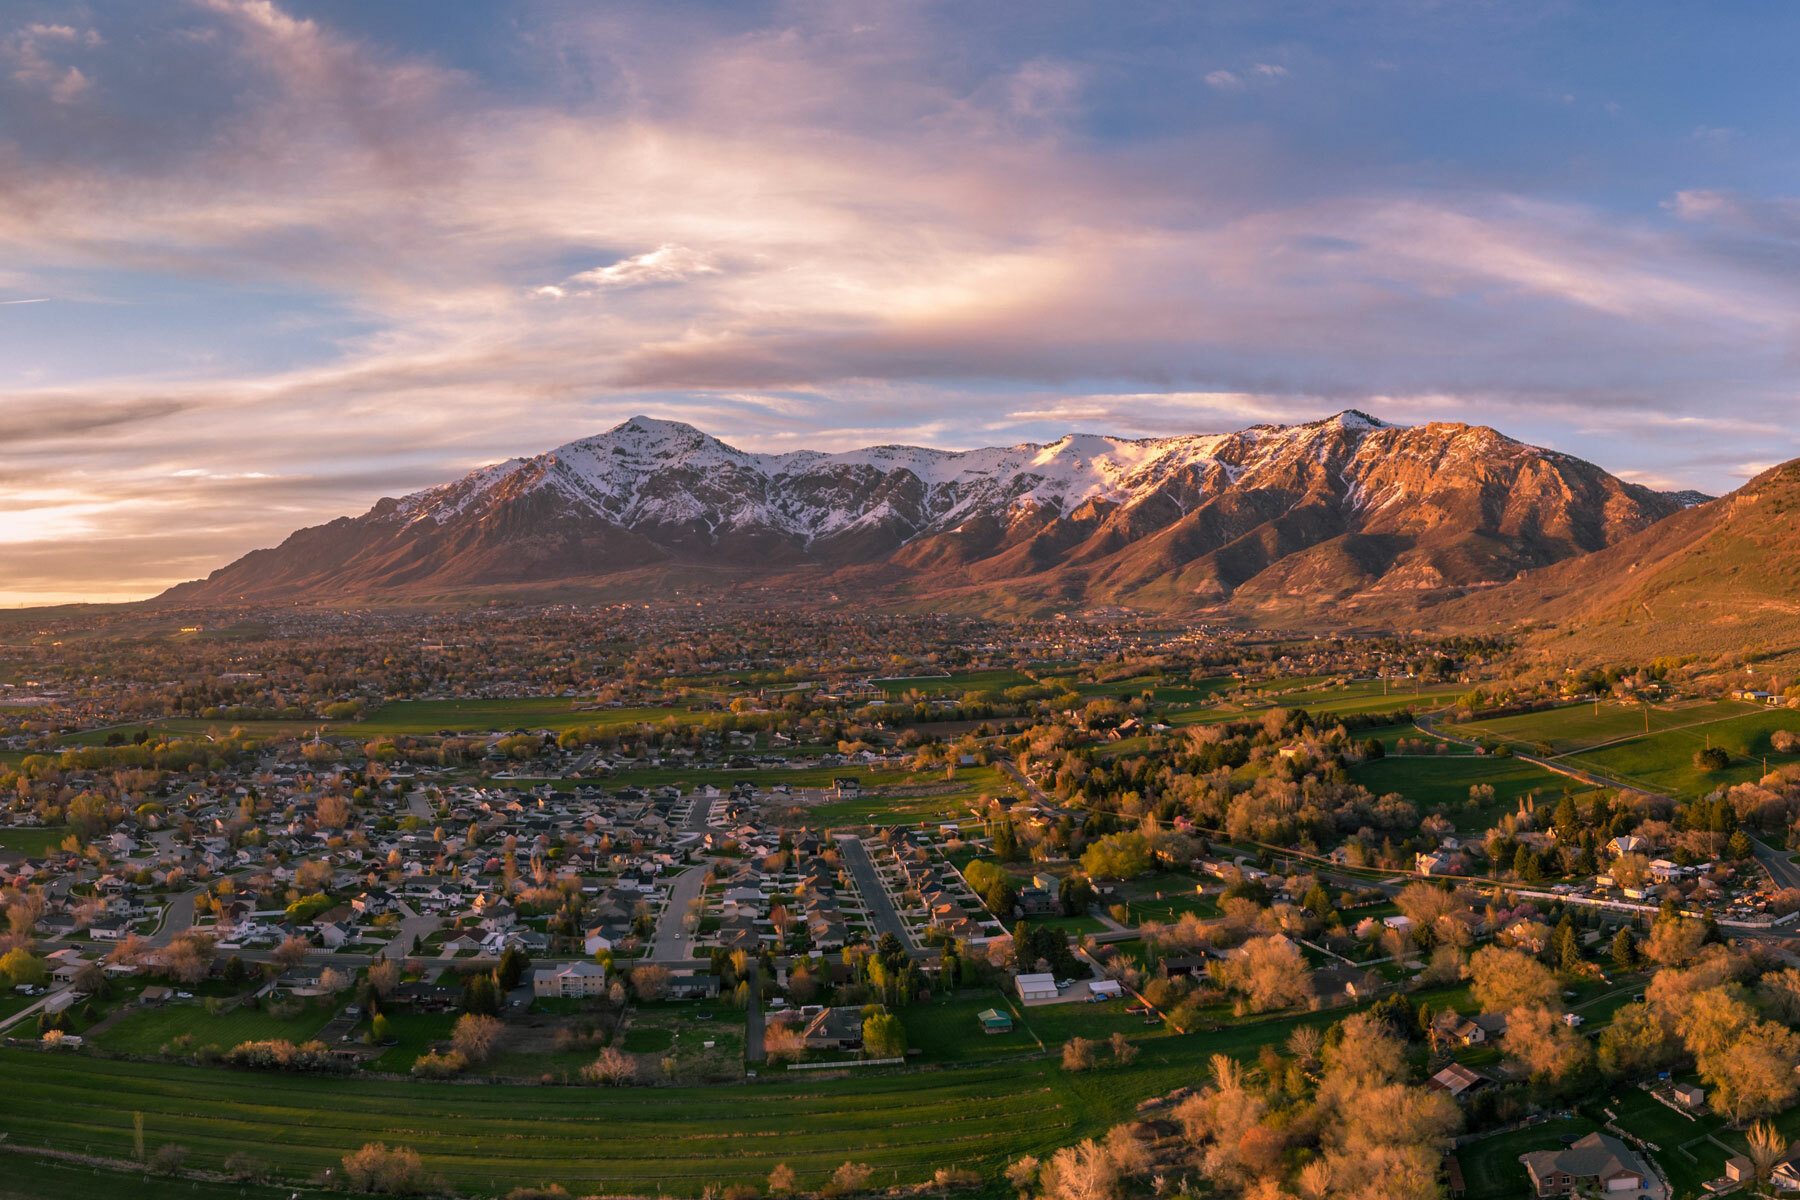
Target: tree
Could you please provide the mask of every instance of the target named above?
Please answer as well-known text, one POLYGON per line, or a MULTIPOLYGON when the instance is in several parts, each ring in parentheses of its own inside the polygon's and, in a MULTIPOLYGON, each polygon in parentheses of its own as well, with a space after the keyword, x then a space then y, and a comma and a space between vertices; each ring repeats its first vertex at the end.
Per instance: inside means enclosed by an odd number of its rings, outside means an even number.
POLYGON ((1612 1021, 1600 1036, 1597 1048, 1597 1062, 1602 1072, 1611 1078, 1635 1079, 1645 1077, 1663 1069, 1677 1053, 1677 1047, 1670 1039, 1662 1023, 1646 1004, 1626 1004, 1616 1012, 1612 1021))
POLYGON ((518 986, 530 962, 529 957, 517 947, 508 947, 502 955, 497 968, 497 981, 501 990, 509 992, 518 986))
POLYGON ((392 996, 400 984, 402 973, 400 964, 392 959, 381 959, 371 965, 368 971, 368 978, 371 988, 378 997, 386 999, 392 996))
POLYGON ((1691 962, 1706 940, 1706 927, 1701 921, 1680 917, 1664 917, 1655 922, 1644 950, 1650 960, 1664 967, 1678 967, 1691 962))
POLYGON ((1307 1002, 1313 995, 1310 971, 1298 947, 1286 937, 1252 938, 1242 946, 1239 956, 1209 964, 1209 973, 1223 985, 1244 995, 1255 1011, 1262 1012, 1307 1002))
POLYGON ((786 1163, 776 1165, 768 1177, 768 1193, 777 1197, 791 1195, 797 1188, 797 1175, 786 1163))
POLYGON ((1735 1042, 1723 1050, 1697 1055, 1696 1064, 1703 1078, 1713 1086, 1710 1103, 1735 1121, 1773 1114, 1790 1106, 1800 1088, 1800 1076, 1795 1076, 1794 1063, 1800 1060, 1800 1034, 1773 1021, 1759 1021, 1748 1028, 1735 1042))
POLYGON ((1560 1005, 1560 987, 1551 972, 1533 957, 1520 951, 1489 946, 1476 951, 1470 961, 1472 995, 1483 1012, 1507 1012, 1519 1007, 1535 1006, 1554 1008, 1560 1005))
POLYGON ((44 961, 22 946, 17 946, 0 956, 0 975, 4 975, 9 985, 16 987, 25 985, 42 986, 48 977, 47 969, 44 961))
POLYGON ((1742 861, 1752 857, 1753 847, 1750 837, 1740 828, 1732 834, 1727 844, 1730 855, 1733 860, 1742 861))
POLYGON ((342 1164, 344 1181, 349 1190, 396 1195, 414 1195, 426 1192, 428 1185, 421 1159, 417 1152, 408 1147, 396 1146, 390 1149, 384 1142, 373 1142, 343 1157, 342 1164))
POLYGON ((1027 1155, 1008 1164, 1004 1172, 1005 1179, 1018 1191, 1020 1200, 1029 1200, 1031 1192, 1038 1180, 1041 1166, 1040 1162, 1035 1156, 1027 1155))
POLYGON ((1769 1178, 1775 1165, 1785 1156, 1788 1143, 1786 1138, 1769 1122, 1758 1122, 1749 1132, 1747 1137, 1749 1153, 1758 1178, 1765 1180, 1769 1178))
POLYGON ((304 962, 310 945, 306 938, 296 934, 284 939, 271 953, 271 961, 282 970, 290 970, 299 966, 304 962))
POLYGON ((1059 1150, 1042 1170, 1044 1193, 1049 1200, 1114 1200, 1119 1190, 1118 1171, 1113 1159, 1105 1147, 1089 1139, 1076 1145, 1059 1150))
POLYGON ((1091 1069, 1095 1065, 1094 1041, 1076 1036, 1065 1043, 1062 1052, 1062 1066, 1065 1071, 1079 1072, 1091 1069))
MULTIPOLYGON (((767 1058, 775 1062, 797 1061, 805 1051, 803 1032, 791 1021, 779 1021, 767 1025, 764 1034, 764 1053, 767 1058)), ((867 1035, 865 1027, 865 1046, 867 1035)))
POLYGON ((834 1171, 823 1193, 826 1197, 837 1197, 856 1194, 866 1189, 872 1174, 872 1169, 867 1165, 847 1161, 834 1171))
POLYGON ((173 1176, 179 1173, 188 1153, 185 1147, 172 1143, 165 1143, 157 1148, 151 1156, 147 1165, 153 1173, 168 1176, 173 1176))
POLYGON ((898 1016, 887 1012, 875 1012, 864 1018, 862 1030, 864 1057, 875 1058, 900 1058, 906 1056, 907 1040, 904 1027, 898 1016))
POLYGON ((1637 969, 1643 959, 1636 938, 1629 927, 1621 927, 1613 939, 1611 946, 1611 954, 1616 968, 1621 971, 1629 971, 1637 969))
POLYGON ((637 1074, 637 1063, 634 1057, 615 1048, 608 1047, 602 1050, 594 1062, 582 1068, 582 1076, 586 1081, 607 1086, 624 1086, 635 1081, 637 1074))
POLYGON ((1591 1049, 1588 1041, 1563 1022, 1558 1015, 1543 1007, 1532 1006, 1513 1010, 1509 1016, 1503 1047, 1506 1053, 1526 1067, 1532 1077, 1545 1079, 1555 1085, 1566 1084, 1590 1061, 1591 1049))
POLYGON ((640 1001, 653 1002, 662 999, 667 993, 672 975, 667 968, 652 965, 639 967, 632 971, 630 976, 632 986, 640 1001))
POLYGON ((1131 1043, 1124 1033, 1115 1031, 1109 1039, 1109 1045, 1116 1062, 1120 1065, 1128 1065, 1139 1055, 1140 1051, 1138 1047, 1131 1043))
POLYGON ((1718 747, 1709 747, 1695 752, 1692 761, 1697 770, 1714 772, 1727 769, 1730 764, 1730 755, 1725 749, 1718 747))
POLYGON ((503 1023, 496 1017, 484 1014, 464 1013, 457 1021, 452 1033, 452 1044, 454 1049, 472 1063, 486 1062, 503 1030, 503 1023))

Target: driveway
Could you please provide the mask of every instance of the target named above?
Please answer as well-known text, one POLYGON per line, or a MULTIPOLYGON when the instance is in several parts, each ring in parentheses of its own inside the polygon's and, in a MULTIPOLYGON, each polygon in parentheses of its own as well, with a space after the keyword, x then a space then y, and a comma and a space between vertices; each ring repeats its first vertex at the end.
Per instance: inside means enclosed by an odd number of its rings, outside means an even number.
POLYGON ((843 863, 862 897, 877 935, 888 932, 894 933, 905 947, 912 949, 914 944, 906 926, 884 886, 868 850, 860 838, 840 836, 837 843, 843 863))

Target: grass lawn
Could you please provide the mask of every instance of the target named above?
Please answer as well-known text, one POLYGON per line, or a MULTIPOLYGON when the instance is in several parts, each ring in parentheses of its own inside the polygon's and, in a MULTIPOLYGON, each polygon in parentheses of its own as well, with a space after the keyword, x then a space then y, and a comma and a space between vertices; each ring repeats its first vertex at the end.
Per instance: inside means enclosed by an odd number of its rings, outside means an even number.
MULTIPOLYGON (((383 1072, 409 1073, 415 1060, 430 1050, 433 1044, 448 1040, 459 1014, 451 1013, 419 1013, 396 1011, 386 1013, 391 1035, 398 1041, 369 1063, 370 1069, 383 1072)), ((366 1021, 356 1030, 359 1036, 367 1027, 366 1021)))
POLYGON ((1514 1200, 1529 1193, 1529 1180, 1524 1168, 1517 1160, 1521 1154, 1539 1150, 1560 1149, 1562 1136, 1581 1136, 1599 1129, 1598 1123, 1580 1114, 1568 1119, 1557 1119, 1511 1132, 1482 1138, 1458 1149, 1456 1153, 1461 1166, 1466 1187, 1465 1200, 1514 1200))
POLYGON ((1641 1089, 1621 1085, 1583 1106, 1585 1114, 1597 1120, 1603 1116, 1602 1108, 1609 1108, 1617 1114, 1618 1125, 1659 1148, 1653 1153, 1679 1197, 1704 1196, 1704 1183, 1723 1174, 1727 1152, 1707 1136, 1724 1128, 1725 1120, 1711 1113, 1693 1120, 1666 1107, 1641 1089))
POLYGON ((877 789, 854 800, 836 801, 806 809, 810 821, 817 825, 895 824, 969 817, 970 805, 983 797, 1011 795, 1015 789, 1011 779, 993 766, 959 767, 951 777, 942 770, 905 774, 885 773, 876 778, 877 789))
POLYGON ((133 1054, 154 1055, 179 1035, 192 1035, 195 1047, 210 1044, 226 1049, 247 1041, 282 1039, 299 1043, 313 1038, 330 1019, 332 1009, 311 1004, 298 1016, 284 1020, 274 1016, 266 1009, 253 1009, 243 1005, 214 1017, 196 1003, 177 1002, 156 1008, 144 1008, 130 1013, 96 1039, 103 1048, 133 1054))
POLYGON ((1039 1052, 1040 1047, 1023 1021, 1019 1005, 996 989, 978 989, 906 1008, 900 1012, 910 1046, 922 1050, 927 1061, 967 1063, 1039 1052), (977 1014, 992 1008, 1013 1017, 1014 1029, 1001 1035, 983 1032, 977 1014))
POLYGON ((70 831, 65 827, 0 828, 0 849, 20 852, 29 856, 38 857, 59 846, 70 831))
POLYGON ((1484 756, 1448 756, 1444 758, 1385 758, 1351 766, 1351 778, 1378 795, 1396 792, 1413 802, 1422 814, 1442 804, 1460 831, 1481 830, 1490 827, 1501 815, 1515 811, 1519 797, 1535 791, 1540 801, 1559 799, 1565 787, 1588 791, 1571 779, 1519 759, 1484 756), (1471 786, 1485 783, 1495 789, 1495 802, 1472 810, 1467 806, 1471 786))

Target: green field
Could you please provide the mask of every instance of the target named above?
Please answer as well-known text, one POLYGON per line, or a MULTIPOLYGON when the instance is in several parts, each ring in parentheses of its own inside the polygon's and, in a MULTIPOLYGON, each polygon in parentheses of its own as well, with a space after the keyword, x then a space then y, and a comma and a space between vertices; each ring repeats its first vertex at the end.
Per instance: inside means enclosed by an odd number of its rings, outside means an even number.
POLYGON ((423 1154, 427 1167, 465 1188, 501 1193, 521 1183, 558 1182, 576 1192, 697 1195, 708 1183, 761 1181, 777 1163, 788 1162, 811 1189, 847 1158, 869 1163, 884 1176, 920 1181, 945 1164, 971 1164, 991 1175, 1010 1155, 1046 1152, 1129 1112, 1129 1100, 1106 1086, 1120 1076, 1069 1077, 1049 1063, 839 1080, 785 1080, 742 1087, 625 1089, 483 1085, 451 1086, 395 1081, 270 1075, 3 1050, 0 1065, 13 1085, 0 1103, 0 1125, 15 1144, 128 1157, 133 1112, 143 1111, 148 1142, 187 1146, 194 1166, 215 1166, 237 1148, 260 1148, 293 1176, 333 1166, 344 1153, 374 1139, 408 1145, 423 1154))
POLYGON ((1676 795, 1700 796, 1715 788, 1759 779, 1764 772, 1765 758, 1770 769, 1800 760, 1800 756, 1774 753, 1769 740, 1776 730, 1800 731, 1800 711, 1759 709, 1748 714, 1694 728, 1675 729, 1568 756, 1560 761, 1651 790, 1676 795), (1733 758, 1728 769, 1712 772, 1696 769, 1693 755, 1709 744, 1728 750, 1733 758))
POLYGON ((1647 722, 1651 734, 1679 727, 1702 724, 1762 711, 1755 705, 1733 701, 1643 707, 1609 702, 1573 705, 1508 717, 1445 726, 1445 732, 1468 738, 1488 736, 1530 753, 1569 754, 1609 742, 1644 735, 1647 722))
POLYGON ((1559 799, 1565 787, 1581 792, 1589 790, 1574 780, 1519 759, 1482 756, 1446 756, 1442 758, 1386 758, 1355 765, 1350 770, 1351 778, 1378 795, 1395 791, 1414 803, 1422 814, 1443 804, 1460 831, 1487 829, 1502 814, 1516 810, 1519 797, 1534 791, 1540 800, 1559 799), (1470 787, 1481 783, 1495 789, 1495 802, 1472 810, 1467 807, 1470 787))
MULTIPOLYGON (((110 1200, 126 1194, 134 1200, 288 1200, 294 1193, 292 1186, 255 1185, 183 1179, 167 1179, 141 1172, 125 1173, 79 1165, 12 1151, 0 1150, 0 1200, 110 1200)), ((159 1143, 147 1139, 147 1150, 153 1153, 159 1143)))
POLYGON ((207 1014, 197 1003, 175 1003, 159 1008, 145 1008, 129 1013, 95 1039, 98 1044, 113 1051, 148 1056, 158 1054, 163 1046, 181 1035, 192 1035, 194 1046, 215 1045, 227 1050, 245 1041, 282 1039, 299 1043, 313 1038, 331 1018, 329 1010, 312 1005, 296 1017, 281 1020, 266 1010, 242 1006, 216 1016, 207 1014))
POLYGON ((929 697, 953 696, 958 698, 970 692, 1000 693, 1009 688, 1036 685, 1037 681, 1023 673, 1010 669, 992 669, 988 670, 953 673, 948 676, 927 676, 876 680, 875 685, 891 698, 898 698, 915 690, 929 697))
MULTIPOLYGON (((246 1148, 275 1163, 284 1178, 303 1179, 371 1140, 412 1146, 428 1168, 463 1189, 502 1193, 522 1183, 560 1183, 572 1191, 697 1196, 709 1185, 760 1182, 779 1162, 792 1166, 804 1188, 815 1189, 846 1159, 869 1163, 881 1179, 904 1184, 925 1181, 940 1167, 968 1165, 992 1179, 1004 1163, 1025 1153, 1042 1155, 1132 1116, 1137 1101, 1201 1078, 1212 1053, 1253 1054, 1262 1044, 1278 1044, 1299 1024, 1323 1027, 1350 1010, 1235 1021, 1222 1013, 1218 1031, 1180 1036, 1123 1012, 1123 1004, 1070 1004, 1025 1010, 1026 1022, 1051 1051, 980 1063, 993 1051, 1025 1049, 993 1045, 967 1022, 992 996, 966 993, 945 1004, 902 1010, 910 1039, 929 1054, 979 1064, 825 1079, 771 1071, 748 1085, 611 1089, 482 1084, 448 1085, 389 1079, 272 1074, 0 1047, 0 1070, 12 1085, 0 1099, 0 1134, 14 1145, 129 1157, 133 1112, 143 1112, 148 1143, 186 1146, 192 1167, 215 1167, 232 1152, 246 1148), (1056 1064, 1056 1048, 1071 1035, 1103 1039, 1116 1029, 1138 1041, 1142 1055, 1127 1069, 1103 1063, 1093 1072, 1069 1075, 1056 1064)), ((1422 993, 1433 1004, 1466 1002, 1465 992, 1422 993)))
POLYGON ((443 729, 458 733, 510 732, 515 729, 534 730, 544 728, 558 731, 591 726, 605 728, 649 722, 654 724, 673 717, 686 722, 695 716, 683 708, 606 708, 577 711, 576 705, 589 702, 555 696, 509 699, 402 701, 389 702, 358 721, 333 726, 336 731, 359 737, 395 734, 434 734, 443 729))
POLYGON ((30 856, 41 856, 60 845, 68 835, 68 828, 61 826, 48 827, 16 828, 0 829, 0 849, 22 852, 30 856))

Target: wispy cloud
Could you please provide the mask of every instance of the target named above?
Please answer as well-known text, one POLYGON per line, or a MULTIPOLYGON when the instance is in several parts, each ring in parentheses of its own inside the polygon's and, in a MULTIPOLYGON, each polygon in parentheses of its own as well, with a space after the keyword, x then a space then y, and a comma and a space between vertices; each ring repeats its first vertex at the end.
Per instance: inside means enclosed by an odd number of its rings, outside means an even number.
POLYGON ((452 59, 266 0, 107 7, 85 24, 0 28, 0 246, 20 337, 0 359, 0 498, 50 532, 8 545, 46 595, 85 570, 60 548, 79 533, 147 591, 287 532, 493 459, 540 450, 645 410, 683 418, 758 448, 905 440, 961 445, 1051 437, 1075 425, 1137 435, 1317 416, 1354 404, 1400 420, 1481 419, 1665 479, 1725 480, 1726 458, 1684 477, 1680 456, 1701 460, 1744 438, 1799 453, 1783 422, 1800 277, 1782 256, 1800 250, 1793 204, 1707 179, 1622 211, 1569 190, 1532 195, 1513 173, 1357 162, 1307 139, 1373 74, 1416 109, 1417 71, 1341 67, 1298 44, 1163 48, 1107 44, 1113 22, 1019 48, 905 6, 860 15, 786 8, 771 22, 655 6, 545 10, 502 22, 500 39, 452 59), (61 344, 105 344, 142 321, 142 361, 98 371, 61 344), (1765 432, 1666 424, 1700 396, 1765 432), (216 301, 199 317, 161 310, 188 287, 235 289, 252 313, 216 301), (280 339, 316 307, 344 315, 326 334, 280 339), (1216 117, 1294 104, 1298 132, 1273 132, 1268 114, 1216 117), (130 297, 107 311, 47 299, 130 297), (270 346, 245 351, 234 320, 270 346))

